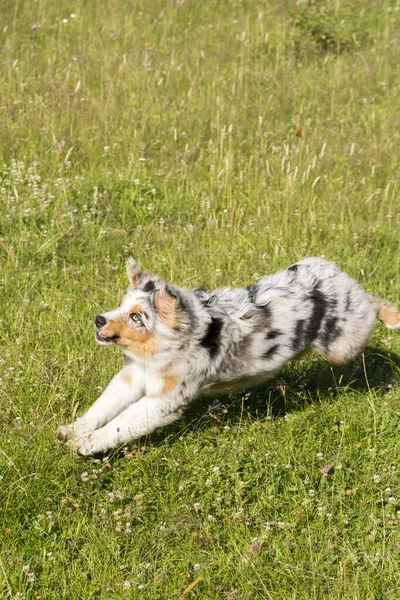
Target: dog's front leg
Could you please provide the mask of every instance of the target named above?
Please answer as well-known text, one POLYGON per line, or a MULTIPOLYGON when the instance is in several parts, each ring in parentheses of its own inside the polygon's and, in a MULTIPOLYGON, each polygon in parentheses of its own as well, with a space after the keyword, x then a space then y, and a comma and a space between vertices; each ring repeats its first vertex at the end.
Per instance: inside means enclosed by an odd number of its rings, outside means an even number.
POLYGON ((131 404, 135 403, 143 397, 145 392, 144 378, 144 374, 139 367, 125 366, 111 381, 102 394, 85 414, 74 422, 68 425, 59 427, 57 431, 57 439, 66 443, 68 440, 81 438, 83 435, 102 427, 121 413, 131 404))
POLYGON ((173 395, 154 397, 144 397, 134 405, 129 406, 125 411, 101 428, 69 442, 70 448, 82 455, 93 455, 120 446, 129 441, 148 435, 158 427, 167 425, 180 418, 183 408, 189 404, 190 398, 177 392, 173 395))

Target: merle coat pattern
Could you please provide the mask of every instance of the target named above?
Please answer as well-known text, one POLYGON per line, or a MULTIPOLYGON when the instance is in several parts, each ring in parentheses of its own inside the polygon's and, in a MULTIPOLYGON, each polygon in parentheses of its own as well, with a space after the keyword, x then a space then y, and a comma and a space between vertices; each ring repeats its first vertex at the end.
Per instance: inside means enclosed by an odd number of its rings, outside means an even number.
POLYGON ((348 362, 360 353, 367 342, 377 317, 391 329, 400 329, 400 314, 395 306, 363 291, 355 281, 333 264, 319 258, 308 258, 265 278, 247 288, 220 288, 209 292, 200 288, 189 289, 167 284, 158 277, 141 271, 133 259, 128 259, 127 270, 130 285, 119 308, 96 316, 96 340, 100 345, 119 345, 125 354, 124 366, 89 410, 75 422, 58 429, 58 440, 66 442, 78 453, 87 455, 105 451, 148 434, 156 428, 177 420, 187 405, 200 394, 214 395, 258 384, 276 375, 287 362, 307 350, 315 350, 332 363, 339 364, 348 362))

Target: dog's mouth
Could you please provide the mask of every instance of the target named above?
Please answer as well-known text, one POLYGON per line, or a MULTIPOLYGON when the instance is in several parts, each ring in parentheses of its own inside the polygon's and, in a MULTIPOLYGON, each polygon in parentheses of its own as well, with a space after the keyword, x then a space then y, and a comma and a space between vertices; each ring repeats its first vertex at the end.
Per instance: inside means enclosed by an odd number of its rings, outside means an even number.
POLYGON ((119 335, 110 336, 106 336, 99 331, 97 330, 95 333, 95 338, 97 342, 102 343, 108 344, 115 343, 120 339, 119 335))

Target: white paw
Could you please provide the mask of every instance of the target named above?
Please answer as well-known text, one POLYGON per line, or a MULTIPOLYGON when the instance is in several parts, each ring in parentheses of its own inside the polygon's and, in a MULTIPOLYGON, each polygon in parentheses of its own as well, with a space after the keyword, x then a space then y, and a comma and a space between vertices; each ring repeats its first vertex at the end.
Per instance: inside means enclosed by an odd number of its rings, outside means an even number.
POLYGON ((80 437, 75 437, 69 440, 67 443, 70 449, 74 452, 80 455, 85 456, 90 456, 97 453, 102 452, 103 449, 96 439, 95 432, 90 432, 80 437))
POLYGON ((95 424, 92 422, 78 419, 78 420, 72 423, 65 426, 60 426, 57 430, 57 439, 61 442, 65 443, 74 438, 79 438, 95 429, 95 424))

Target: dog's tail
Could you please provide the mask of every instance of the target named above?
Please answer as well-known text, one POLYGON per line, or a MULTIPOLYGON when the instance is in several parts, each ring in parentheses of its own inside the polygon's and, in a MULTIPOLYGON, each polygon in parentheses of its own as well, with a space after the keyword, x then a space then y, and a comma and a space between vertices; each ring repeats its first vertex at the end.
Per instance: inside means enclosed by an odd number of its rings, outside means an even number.
POLYGON ((368 294, 368 298, 371 303, 377 310, 377 319, 381 321, 388 329, 400 329, 400 314, 399 310, 395 305, 388 301, 372 294, 368 294))

